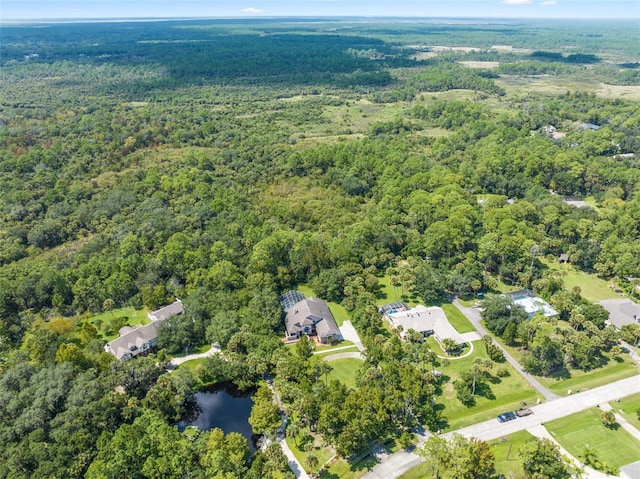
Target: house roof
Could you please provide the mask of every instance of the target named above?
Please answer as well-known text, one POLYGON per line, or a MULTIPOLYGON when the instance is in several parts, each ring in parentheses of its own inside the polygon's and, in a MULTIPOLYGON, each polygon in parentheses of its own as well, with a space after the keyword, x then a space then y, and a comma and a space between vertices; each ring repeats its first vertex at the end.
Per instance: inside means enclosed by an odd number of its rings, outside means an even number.
POLYGON ((301 301, 306 297, 304 293, 294 290, 290 290, 279 297, 278 300, 280 302, 282 309, 286 310, 301 301))
POLYGON ((558 315, 558 312, 554 309, 545 301, 537 296, 531 290, 526 289, 505 293, 506 296, 510 296, 512 299, 514 304, 521 306, 530 317, 538 313, 542 313, 546 317, 552 317, 558 315))
POLYGON ((305 298, 287 309, 285 319, 287 332, 290 334, 303 332, 303 327, 315 325, 317 333, 319 337, 328 337, 332 335, 340 335, 339 329, 325 301, 315 298, 305 298))
POLYGON ((171 304, 152 312, 148 313, 148 316, 151 321, 160 321, 168 318, 173 315, 178 315, 184 313, 184 308, 182 303, 180 300, 176 300, 175 302, 171 304))
POLYGON ((620 470, 620 477, 623 479, 636 479, 640 477, 640 460, 635 462, 631 463, 621 467, 620 470))
POLYGON ((638 319, 640 319, 640 305, 628 299, 609 299, 597 302, 609 312, 609 321, 620 330, 623 325, 637 323, 638 319))
POLYGON ((402 326, 403 330, 400 336, 404 337, 409 328, 421 333, 432 333, 441 341, 446 338, 452 339, 457 344, 463 344, 466 342, 462 336, 450 324, 443 309, 439 307, 426 307, 422 304, 415 307, 404 311, 398 311, 387 315, 394 326, 402 326))
POLYGON ((119 359, 123 359, 128 354, 135 356, 141 353, 143 345, 152 341, 157 338, 158 329, 162 321, 153 321, 150 324, 136 328, 117 338, 109 342, 105 346, 105 350, 111 353, 119 359))

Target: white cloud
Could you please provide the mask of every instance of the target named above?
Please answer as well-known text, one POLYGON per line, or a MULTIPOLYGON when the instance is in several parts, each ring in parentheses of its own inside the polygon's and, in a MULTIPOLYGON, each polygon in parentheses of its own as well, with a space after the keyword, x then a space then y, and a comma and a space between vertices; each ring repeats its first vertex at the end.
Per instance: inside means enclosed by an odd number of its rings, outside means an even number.
POLYGON ((545 6, 549 6, 556 5, 559 3, 555 0, 547 0, 542 2, 541 5, 545 6))
POLYGON ((243 9, 242 12, 247 13, 263 13, 264 11, 264 10, 252 7, 250 7, 243 9))
POLYGON ((531 4, 534 2, 531 0, 503 0, 502 3, 508 5, 526 5, 531 4))

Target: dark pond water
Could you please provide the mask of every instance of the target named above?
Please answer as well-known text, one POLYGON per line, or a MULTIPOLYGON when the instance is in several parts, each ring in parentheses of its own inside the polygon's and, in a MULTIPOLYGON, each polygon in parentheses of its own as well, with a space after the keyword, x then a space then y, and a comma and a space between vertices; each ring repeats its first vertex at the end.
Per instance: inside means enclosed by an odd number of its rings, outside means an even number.
POLYGON ((196 405, 189 418, 178 423, 178 428, 181 432, 188 426, 195 426, 204 431, 217 427, 221 429, 227 434, 231 432, 237 432, 243 435, 248 441, 252 454, 255 450, 258 437, 254 435, 248 421, 253 403, 251 399, 253 390, 240 391, 231 384, 225 383, 203 389, 195 394, 196 405))

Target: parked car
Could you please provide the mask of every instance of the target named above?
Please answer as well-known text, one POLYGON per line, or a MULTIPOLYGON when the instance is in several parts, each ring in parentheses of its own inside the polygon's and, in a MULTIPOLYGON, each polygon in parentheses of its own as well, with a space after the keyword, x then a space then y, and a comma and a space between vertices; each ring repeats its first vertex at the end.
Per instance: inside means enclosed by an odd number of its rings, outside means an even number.
POLYGON ((523 408, 516 411, 515 412, 516 416, 520 417, 524 417, 533 414, 533 410, 527 408, 523 408))
POLYGON ((513 420, 517 418, 516 414, 513 412, 507 412, 500 414, 497 418, 498 421, 502 423, 507 422, 513 420))

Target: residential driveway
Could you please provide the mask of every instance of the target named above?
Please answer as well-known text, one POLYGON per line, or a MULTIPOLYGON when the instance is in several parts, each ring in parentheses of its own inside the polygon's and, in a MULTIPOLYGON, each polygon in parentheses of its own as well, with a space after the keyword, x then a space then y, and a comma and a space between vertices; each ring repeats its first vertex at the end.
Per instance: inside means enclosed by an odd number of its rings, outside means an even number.
MULTIPOLYGON (((523 430, 527 430, 541 425, 546 422, 563 417, 633 394, 640 392, 640 376, 635 376, 590 390, 531 407, 535 414, 505 423, 499 423, 496 418, 477 424, 444 434, 443 437, 449 438, 455 433, 461 434, 467 437, 474 437, 487 441, 505 436, 523 430)), ((409 453, 402 451, 390 456, 362 477, 362 479, 395 479, 407 470, 405 463, 414 466, 421 462, 420 458, 414 453, 409 453)))
MULTIPOLYGON (((525 380, 541 394, 547 401, 556 400, 559 396, 553 393, 547 389, 528 373, 523 370, 522 366, 499 344, 495 343, 502 350, 506 360, 523 376, 525 380)), ((481 336, 488 334, 486 330, 481 323, 481 319, 480 310, 477 308, 470 308, 462 306, 457 299, 453 299, 453 304, 465 315, 476 329, 477 333, 481 336)))
POLYGON ((343 339, 353 342, 358 348, 360 352, 364 351, 364 347, 361 341, 357 332, 350 321, 344 321, 342 325, 343 326, 339 326, 340 331, 342 335, 343 339))
POLYGON ((482 338, 478 332, 474 331, 475 332, 469 332, 461 334, 462 338, 467 342, 471 343, 473 341, 481 340, 482 338))
POLYGON ((221 352, 220 346, 215 342, 209 350, 204 353, 187 355, 182 357, 172 358, 169 363, 172 367, 176 367, 181 364, 190 360, 202 358, 210 357, 221 352))

